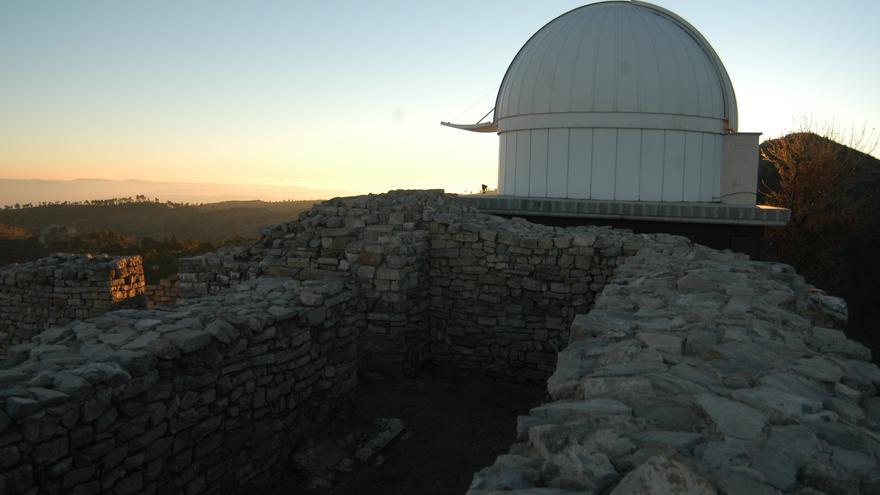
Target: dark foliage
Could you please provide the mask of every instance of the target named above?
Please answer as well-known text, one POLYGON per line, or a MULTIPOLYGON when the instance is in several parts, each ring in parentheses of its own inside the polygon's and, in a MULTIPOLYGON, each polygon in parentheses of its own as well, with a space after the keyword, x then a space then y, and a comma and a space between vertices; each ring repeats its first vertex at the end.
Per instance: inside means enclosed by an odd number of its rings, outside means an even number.
POLYGON ((846 299, 850 307, 850 335, 875 341, 880 335, 875 329, 880 323, 880 293, 875 288, 880 274, 880 160, 830 139, 809 132, 801 132, 761 143, 759 202, 792 208, 792 221, 783 229, 768 229, 767 236, 771 251, 777 259, 795 266, 811 283, 846 299))

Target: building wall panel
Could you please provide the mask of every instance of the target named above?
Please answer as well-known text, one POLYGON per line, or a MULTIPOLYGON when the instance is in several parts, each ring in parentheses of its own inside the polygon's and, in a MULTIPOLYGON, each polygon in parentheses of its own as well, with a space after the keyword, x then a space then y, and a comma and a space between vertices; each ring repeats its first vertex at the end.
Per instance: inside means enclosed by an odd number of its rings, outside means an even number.
POLYGON ((505 142, 505 159, 506 161, 505 166, 504 189, 501 191, 505 194, 515 194, 516 168, 516 153, 517 145, 516 132, 506 133, 501 135, 505 142))
POLYGON ((640 179, 639 184, 639 199, 643 201, 658 201, 662 200, 663 184, 664 140, 664 131, 660 130, 642 130, 640 179))
POLYGON ((701 195, 701 186, 702 164, 703 159, 702 152, 702 138, 700 133, 688 132, 685 135, 685 164, 683 186, 683 201, 701 201, 705 200, 701 195))
POLYGON ((639 129, 622 129, 617 131, 617 143, 615 176, 615 187, 614 200, 638 200, 640 191, 641 137, 643 131, 639 129))
POLYGON ((516 147, 515 182, 514 195, 529 196, 530 162, 531 153, 530 150, 530 137, 531 131, 516 131, 516 147))
POLYGON ((705 134, 701 134, 702 148, 702 154, 700 192, 701 200, 711 202, 713 199, 713 183, 719 180, 718 171, 718 165, 721 165, 715 161, 716 155, 715 151, 716 141, 716 136, 705 134))
POLYGON ((716 169, 716 175, 712 185, 713 191, 712 195, 713 201, 721 201, 721 184, 723 153, 723 136, 715 136, 715 156, 714 161, 716 169))
POLYGON ((616 173, 617 129, 593 129, 593 161, 591 181, 591 198, 609 200, 614 199, 616 173))
POLYGON ((547 197, 548 151, 548 129, 537 129, 531 131, 530 158, 529 173, 530 171, 529 188, 529 195, 533 197, 547 197))
POLYGON ((680 131, 665 131, 664 142, 663 192, 662 201, 682 201, 683 195, 683 182, 685 155, 685 133, 680 131))
POLYGON ((592 162, 593 132, 591 129, 570 129, 569 151, 568 192, 567 197, 572 198, 590 198, 592 162))
POLYGON ((501 133, 499 180, 501 193, 520 196, 635 201, 709 202, 718 200, 721 160, 721 136, 707 133, 648 129, 580 128, 522 130, 501 133))
POLYGON ((505 175, 508 161, 507 160, 506 153, 507 141, 506 134, 501 134, 499 137, 499 161, 497 182, 497 186, 499 193, 504 194, 505 189, 505 175))
POLYGON ((568 192, 567 187, 569 168, 569 129, 550 129, 548 143, 548 169, 547 196, 555 198, 565 198, 568 192))

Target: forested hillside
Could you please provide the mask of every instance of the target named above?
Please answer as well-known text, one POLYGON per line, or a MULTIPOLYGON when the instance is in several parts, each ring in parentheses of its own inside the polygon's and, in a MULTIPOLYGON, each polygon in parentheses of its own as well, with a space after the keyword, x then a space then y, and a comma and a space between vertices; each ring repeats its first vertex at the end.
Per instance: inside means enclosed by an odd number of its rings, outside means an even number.
POLYGON ((130 254, 144 255, 144 265, 148 284, 176 272, 176 259, 214 250, 222 246, 245 244, 258 237, 260 227, 292 220, 315 201, 264 202, 260 201, 235 201, 198 205, 167 202, 161 203, 140 196, 135 198, 120 198, 85 202, 35 205, 10 205, 0 211, 0 265, 33 260, 54 252, 130 254))
POLYGON ((232 201, 199 205, 167 202, 163 203, 141 199, 122 198, 109 200, 100 200, 84 203, 68 203, 20 206, 16 208, 11 205, 0 211, 0 224, 26 229, 37 234, 42 230, 51 226, 73 227, 81 233, 110 231, 142 237, 167 238, 172 237, 217 242, 236 237, 256 238, 260 227, 289 220, 312 205, 315 201, 292 201, 274 202, 252 201, 232 201))

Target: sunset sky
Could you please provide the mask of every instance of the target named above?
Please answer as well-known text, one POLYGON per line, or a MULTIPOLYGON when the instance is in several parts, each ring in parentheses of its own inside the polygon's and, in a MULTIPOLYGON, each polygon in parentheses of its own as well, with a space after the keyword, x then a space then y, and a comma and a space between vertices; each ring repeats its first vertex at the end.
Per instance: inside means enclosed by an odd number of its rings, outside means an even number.
MULTIPOLYGON (((57 1, 0 1, 0 179, 59 179, 92 178, 302 186, 358 192, 381 192, 395 188, 444 188, 453 192, 478 189, 481 183, 496 185, 498 136, 460 132, 439 126, 441 119, 472 123, 491 108, 504 71, 523 43, 550 19, 583 3, 579 1, 482 0, 430 2, 398 1, 149 1, 57 1)), ((816 122, 880 130, 880 54, 880 2, 843 0, 836 2, 743 0, 723 3, 692 0, 657 1, 698 28, 716 49, 731 76, 739 101, 740 129, 774 137, 795 126, 800 116, 809 115, 816 122)))

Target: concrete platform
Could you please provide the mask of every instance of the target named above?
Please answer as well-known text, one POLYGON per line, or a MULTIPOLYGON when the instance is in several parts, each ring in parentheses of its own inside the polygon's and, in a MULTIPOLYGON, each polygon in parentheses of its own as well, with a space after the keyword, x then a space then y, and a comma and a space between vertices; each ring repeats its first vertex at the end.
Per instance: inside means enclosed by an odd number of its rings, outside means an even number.
POLYGON ((784 226, 790 218, 790 210, 767 206, 747 206, 716 203, 679 203, 541 198, 493 195, 468 195, 459 197, 482 212, 506 216, 612 219, 639 221, 757 226, 784 226))

